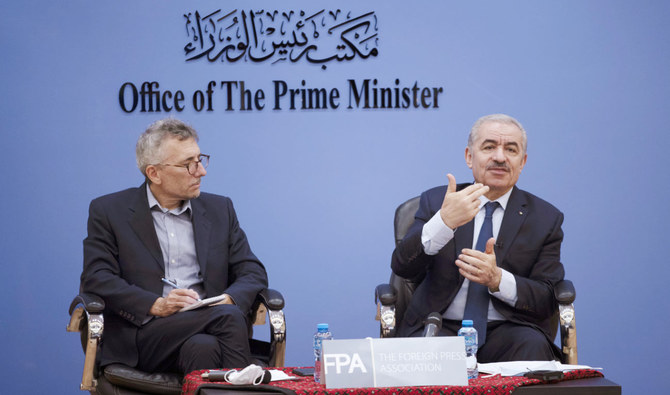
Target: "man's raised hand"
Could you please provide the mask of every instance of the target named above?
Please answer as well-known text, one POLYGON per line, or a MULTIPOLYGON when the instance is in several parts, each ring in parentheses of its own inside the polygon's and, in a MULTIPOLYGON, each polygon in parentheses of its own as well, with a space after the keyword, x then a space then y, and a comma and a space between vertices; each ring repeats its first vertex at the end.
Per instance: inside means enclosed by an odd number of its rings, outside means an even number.
POLYGON ((440 215, 445 225, 454 230, 472 220, 476 215, 480 208, 480 202, 479 197, 485 194, 489 191, 489 187, 479 183, 473 184, 459 191, 456 191, 456 183, 455 178, 452 174, 448 174, 449 183, 447 189, 440 211, 440 215))

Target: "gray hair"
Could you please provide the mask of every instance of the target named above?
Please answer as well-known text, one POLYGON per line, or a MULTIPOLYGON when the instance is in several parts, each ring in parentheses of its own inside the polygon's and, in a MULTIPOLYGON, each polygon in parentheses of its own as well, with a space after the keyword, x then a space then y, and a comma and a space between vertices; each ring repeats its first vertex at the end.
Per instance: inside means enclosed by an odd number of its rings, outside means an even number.
POLYGON ((527 137, 526 132, 522 125, 519 121, 512 117, 508 115, 504 114, 490 114, 492 115, 487 115, 480 118, 474 123, 470 131, 468 139, 468 146, 472 149, 478 133, 482 125, 487 122, 497 122, 505 124, 510 124, 515 126, 519 128, 522 134, 522 138, 523 152, 526 153, 527 147, 527 137))
POLYGON ((167 118, 155 122, 149 126, 139 138, 136 147, 136 159, 138 167, 142 174, 146 177, 146 170, 147 166, 157 164, 163 160, 162 153, 162 145, 168 138, 176 138, 181 141, 191 138, 198 142, 198 136, 196 131, 189 125, 175 118, 167 118))

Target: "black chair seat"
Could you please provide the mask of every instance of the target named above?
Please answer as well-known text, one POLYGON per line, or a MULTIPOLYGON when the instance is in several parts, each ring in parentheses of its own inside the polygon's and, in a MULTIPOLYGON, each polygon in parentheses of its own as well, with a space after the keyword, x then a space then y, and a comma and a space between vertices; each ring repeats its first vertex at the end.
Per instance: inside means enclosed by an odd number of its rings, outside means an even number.
MULTIPOLYGON (((132 392, 117 392, 120 394, 133 394, 138 393, 161 394, 180 394, 182 388, 181 375, 166 373, 148 373, 120 364, 112 364, 105 367, 103 374, 107 382, 119 387, 126 391, 132 392)), ((99 380, 98 386, 102 385, 102 380, 99 380)))

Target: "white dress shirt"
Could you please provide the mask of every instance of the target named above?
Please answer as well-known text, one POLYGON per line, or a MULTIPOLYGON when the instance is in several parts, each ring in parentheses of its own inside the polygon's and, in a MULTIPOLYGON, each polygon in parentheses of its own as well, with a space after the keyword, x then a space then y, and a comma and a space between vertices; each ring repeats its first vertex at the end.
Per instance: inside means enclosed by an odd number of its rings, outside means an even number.
MULTIPOLYGON (((422 244, 427 255, 435 255, 453 238, 458 229, 452 230, 444 223, 438 211, 424 226, 422 230, 422 244)), ((498 292, 489 292, 491 296, 495 297, 514 307, 517 300, 516 282, 513 274, 501 268, 502 274, 498 292)), ((470 281, 466 278, 456 296, 443 315, 444 318, 452 320, 462 320, 467 298, 467 294, 470 281)), ((494 212, 492 217, 493 237, 497 239, 504 214, 512 189, 496 200, 500 205, 494 212)), ((485 215, 484 205, 490 200, 483 196, 480 199, 480 210, 474 218, 474 229, 472 249, 474 250, 485 215)), ((504 320, 503 316, 494 308, 492 302, 489 302, 488 315, 488 320, 504 320)))

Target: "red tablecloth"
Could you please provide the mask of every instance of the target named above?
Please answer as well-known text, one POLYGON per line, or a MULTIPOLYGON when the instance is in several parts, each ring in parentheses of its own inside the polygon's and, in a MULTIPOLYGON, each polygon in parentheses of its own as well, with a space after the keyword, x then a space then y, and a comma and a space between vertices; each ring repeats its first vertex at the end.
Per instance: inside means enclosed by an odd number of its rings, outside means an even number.
MULTIPOLYGON (((488 394, 511 394, 515 388, 522 386, 547 383, 541 380, 522 377, 504 377, 498 375, 485 378, 470 379, 468 386, 425 386, 401 387, 326 389, 323 384, 315 383, 312 377, 300 377, 296 380, 289 380, 272 382, 266 385, 254 386, 258 390, 280 390, 284 392, 292 391, 297 395, 438 395, 465 394, 469 395, 488 394)), ((200 387, 205 386, 209 388, 218 387, 237 387, 226 383, 220 382, 213 383, 202 379, 201 374, 207 370, 190 372, 184 379, 182 394, 195 395, 200 387)), ((563 380, 569 380, 593 377, 603 377, 602 373, 595 370, 585 369, 566 372, 563 380)), ((292 373, 293 367, 286 368, 272 368, 282 370, 290 376, 296 376, 292 373)))

